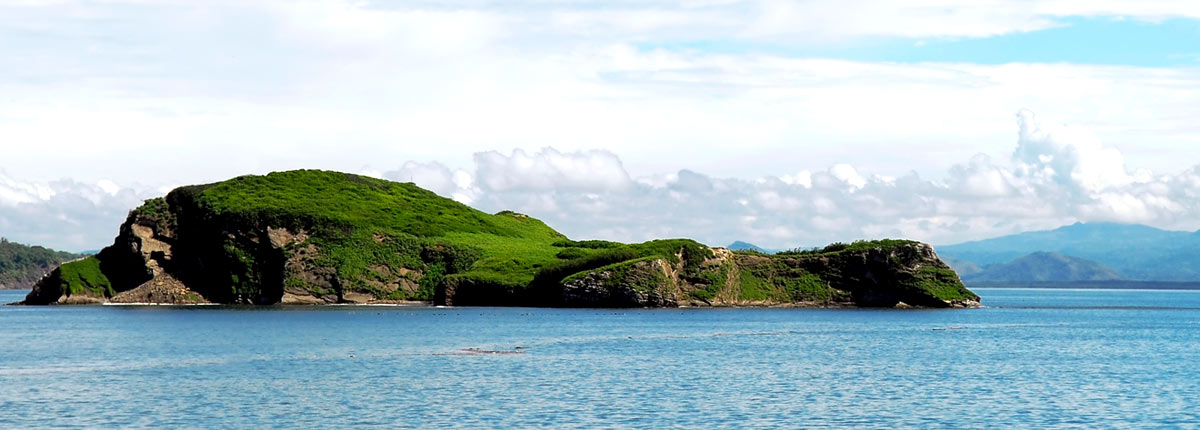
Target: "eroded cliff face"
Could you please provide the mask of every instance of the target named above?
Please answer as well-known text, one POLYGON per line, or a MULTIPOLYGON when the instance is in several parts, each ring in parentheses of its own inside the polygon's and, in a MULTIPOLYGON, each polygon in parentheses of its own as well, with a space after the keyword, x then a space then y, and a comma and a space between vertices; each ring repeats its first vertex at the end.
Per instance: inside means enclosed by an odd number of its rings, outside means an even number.
POLYGON ((56 269, 36 284, 24 304, 159 303, 182 304, 210 303, 261 304, 397 303, 417 294, 423 268, 373 266, 369 278, 359 280, 366 288, 353 288, 323 256, 322 250, 305 230, 220 219, 202 211, 185 198, 170 195, 165 199, 155 199, 130 214, 113 243, 95 256, 56 269), (93 266, 97 269, 80 276, 79 266, 93 266))
POLYGON ((684 294, 676 265, 672 265, 665 258, 649 258, 621 264, 617 266, 587 272, 564 280, 561 286, 561 302, 562 306, 581 307, 677 307, 684 294))
POLYGON ((718 248, 712 250, 712 256, 696 267, 690 268, 681 261, 671 262, 664 258, 650 259, 598 269, 568 278, 563 285, 562 303, 566 306, 593 307, 731 306, 882 307, 978 307, 979 297, 967 291, 953 271, 939 259, 928 244, 913 243, 903 246, 871 248, 825 255, 799 256, 771 256, 751 253, 741 254, 718 248))

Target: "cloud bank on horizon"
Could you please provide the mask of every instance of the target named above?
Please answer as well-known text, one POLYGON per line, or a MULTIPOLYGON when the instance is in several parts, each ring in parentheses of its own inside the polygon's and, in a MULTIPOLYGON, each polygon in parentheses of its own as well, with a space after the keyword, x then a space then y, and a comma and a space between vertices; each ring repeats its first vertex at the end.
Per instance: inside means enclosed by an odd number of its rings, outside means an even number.
MULTIPOLYGON (((1050 228, 1080 220, 1148 224, 1166 228, 1195 229, 1200 211, 1200 165, 1174 175, 1127 168, 1123 155, 1087 130, 1037 119, 1032 112, 1022 110, 1017 115, 1018 143, 1009 161, 997 161, 982 153, 951 167, 942 178, 926 179, 913 171, 898 178, 864 172, 846 163, 815 171, 805 170, 753 179, 720 178, 685 169, 674 173, 635 177, 628 172, 617 155, 608 151, 561 152, 549 147, 532 153, 517 149, 507 154, 495 151, 475 153, 472 167, 452 167, 436 161, 408 161, 393 171, 360 173, 415 184, 486 211, 515 210, 538 217, 571 237, 634 241, 687 236, 718 246, 740 239, 779 249, 863 238, 903 237, 943 244, 1021 231, 1050 228)), ((107 244, 127 210, 168 189, 125 189, 108 180, 88 185, 68 179, 46 183, 21 182, 0 172, 0 230, 25 233, 12 237, 67 249, 96 248, 107 244)))
POLYGON ((18 0, 0 5, 0 236, 72 250, 105 246, 128 209, 179 184, 211 182, 242 174, 301 168, 356 171, 414 182, 486 210, 515 209, 537 216, 572 236, 632 240, 684 235, 717 245, 739 238, 771 247, 805 246, 862 237, 901 236, 945 243, 1073 222, 1115 220, 1189 230, 1200 226, 1194 204, 1200 109, 1200 2, 1164 0, 864 1, 851 8, 833 0, 467 1, 296 0, 173 2, 135 0, 18 0), (1074 125, 1067 127, 1036 119, 1022 108, 1074 125), (1019 110, 1016 146, 1010 116, 1019 110))

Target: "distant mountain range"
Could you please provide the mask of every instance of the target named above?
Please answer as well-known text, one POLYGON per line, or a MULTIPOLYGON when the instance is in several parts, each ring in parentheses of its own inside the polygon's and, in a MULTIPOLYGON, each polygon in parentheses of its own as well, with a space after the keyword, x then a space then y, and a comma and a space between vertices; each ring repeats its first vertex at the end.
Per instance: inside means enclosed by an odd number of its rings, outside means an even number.
MULTIPOLYGON (((979 282, 1076 282, 1111 281, 1200 282, 1200 232, 1170 231, 1143 225, 1111 223, 1078 223, 1046 231, 1028 232, 983 240, 936 247, 938 255, 965 280, 979 282)), ((778 252, 738 240, 727 247, 733 250, 750 250, 766 253, 778 252)))
POLYGON ((1200 232, 1168 231, 1142 225, 1107 223, 1078 223, 1053 230, 1023 233, 984 240, 937 247, 937 252, 965 279, 1007 281, 1088 281, 1112 279, 1123 279, 1145 281, 1200 281, 1200 232))
POLYGON ((1084 281, 1112 281, 1124 279, 1120 274, 1105 265, 1092 261, 1050 252, 1036 252, 1006 263, 994 264, 973 273, 958 272, 964 281, 1043 282, 1084 281))

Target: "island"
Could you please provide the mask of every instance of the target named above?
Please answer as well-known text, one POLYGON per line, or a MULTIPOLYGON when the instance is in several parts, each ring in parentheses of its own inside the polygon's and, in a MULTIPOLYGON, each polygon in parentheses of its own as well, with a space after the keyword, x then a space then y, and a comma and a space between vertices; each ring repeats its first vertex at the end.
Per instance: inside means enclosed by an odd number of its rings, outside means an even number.
POLYGON ((60 264, 80 258, 81 255, 49 249, 41 246, 33 246, 12 242, 0 236, 0 290, 7 289, 31 289, 36 282, 60 264))
POLYGON ((37 282, 22 304, 156 303, 161 304, 385 304, 418 303, 460 306, 618 307, 749 306, 977 308, 979 299, 926 243, 904 240, 863 241, 774 254, 713 248, 689 239, 656 240, 633 244, 596 240, 571 240, 535 218, 508 210, 491 215, 414 185, 332 171, 300 170, 238 177, 218 183, 180 187, 131 211, 112 245, 91 256, 63 264, 37 282))

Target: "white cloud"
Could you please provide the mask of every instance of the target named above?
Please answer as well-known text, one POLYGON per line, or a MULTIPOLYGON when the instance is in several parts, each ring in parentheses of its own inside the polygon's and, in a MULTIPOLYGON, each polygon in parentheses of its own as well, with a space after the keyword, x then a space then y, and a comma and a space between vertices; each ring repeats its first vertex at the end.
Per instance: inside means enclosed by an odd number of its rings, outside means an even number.
MULTIPOLYGON (((687 169, 630 180, 611 153, 565 153, 547 149, 532 155, 517 151, 508 157, 492 151, 478 155, 473 176, 473 183, 457 182, 453 188, 440 191, 443 195, 472 191, 477 206, 491 212, 508 209, 530 213, 573 237, 631 240, 684 236, 718 245, 745 239, 769 247, 809 246, 833 241, 887 236, 912 238, 940 243, 982 238, 1026 230, 1050 228, 1080 220, 1146 223, 1167 228, 1199 228, 1200 166, 1176 176, 1158 176, 1143 170, 1136 179, 1127 169, 1119 151, 1104 145, 1088 131, 1037 119, 1028 111, 1018 113, 1016 147, 1010 164, 997 163, 983 153, 950 168, 944 179, 926 180, 914 173, 896 178, 873 174, 868 177, 849 164, 835 164, 826 171, 751 180, 717 178, 687 169), (591 169, 574 169, 580 178, 592 178, 592 186, 580 187, 553 161, 563 159, 573 160, 565 166, 590 165, 592 159, 603 160, 605 175, 621 186, 606 186, 591 169)), ((452 175, 448 168, 438 168, 431 184, 450 184, 452 175)))
POLYGON ((856 189, 860 189, 864 187, 867 182, 857 171, 854 167, 848 164, 840 163, 830 167, 829 173, 838 179, 848 184, 856 189))
POLYGON ((778 178, 787 185, 799 185, 808 188, 812 188, 812 173, 807 170, 803 170, 795 174, 789 175, 784 175, 778 178))
POLYGON ((633 178, 686 168, 720 175, 744 177, 847 163, 858 170, 896 176, 913 169, 929 177, 978 152, 997 154, 1008 147, 1010 132, 1001 118, 1024 106, 1098 131, 1122 148, 1135 142, 1147 151, 1124 151, 1128 162, 1161 171, 1187 169, 1185 144, 1195 144, 1195 119, 1200 113, 1200 69, 1051 64, 875 63, 703 49, 706 45, 761 40, 784 47, 842 38, 907 36, 952 37, 1024 31, 1077 15, 1155 19, 1196 14, 1192 3, 1142 2, 866 2, 852 8, 830 1, 788 2, 530 2, 526 3, 301 1, 173 3, 61 1, 39 6, 0 5, 0 39, 11 41, 0 61, 0 130, 5 144, 0 166, 21 177, 49 182, 63 170, 124 183, 160 176, 176 182, 210 181, 240 174, 303 167, 357 171, 366 160, 377 166, 396 166, 407 160, 437 160, 455 165, 470 165, 472 154, 498 148, 554 148, 567 153, 602 147, 620 155, 633 178))
POLYGON ((1016 180, 1008 169, 993 164, 991 158, 984 154, 977 154, 965 165, 955 165, 950 170, 950 178, 948 182, 954 191, 958 191, 968 196, 981 197, 1002 197, 1012 195, 1015 191, 1012 185, 1016 180))
POLYGON ((449 195, 457 190, 457 185, 454 180, 452 171, 447 167, 437 162, 425 163, 410 161, 404 164, 397 170, 384 173, 383 177, 390 180, 401 182, 411 182, 421 187, 443 195, 449 195))
MULTIPOLYGON (((943 241, 1039 227, 1075 219, 1140 220, 1162 226, 1193 228, 1200 177, 1192 167, 1200 106, 1200 69, 1057 64, 876 63, 704 49, 708 44, 760 44, 788 48, 888 37, 937 38, 985 37, 1063 25, 1063 18, 1083 16, 1159 20, 1178 17, 1200 18, 1200 2, 1160 1, 1129 2, 1069 0, 864 2, 742 0, 514 2, 420 1, 385 3, 346 0, 163 2, 60 0, 0 4, 0 39, 9 42, 0 61, 0 166, 21 180, 0 175, 0 212, 10 233, 21 216, 44 216, 20 225, 31 232, 48 231, 43 220, 87 220, 86 205, 120 223, 125 185, 158 177, 166 184, 210 182, 241 174, 298 168, 336 169, 416 182, 445 195, 490 209, 529 208, 573 234, 629 239, 671 235, 757 240, 772 247, 886 233, 943 241), (1001 119, 1024 106, 1075 123, 1068 127, 1024 119, 1014 153, 1011 125, 1001 119), (56 182, 66 172, 89 185, 56 182), (362 167, 364 162, 399 169, 389 172, 362 167), (1112 146, 1106 146, 1080 129, 1096 131, 1112 146)), ((96 243, 108 228, 76 234, 70 243, 96 243)))
MULTIPOLYGON (((1166 228, 1200 228, 1200 165, 1177 175, 1130 174, 1119 152, 1100 143, 1095 135, 1034 117, 1023 111, 1019 116, 1011 165, 997 162, 982 153, 950 168, 943 178, 930 180, 913 173, 894 178, 863 172, 849 164, 837 164, 824 171, 803 171, 787 181, 767 174, 755 179, 720 178, 688 169, 632 179, 616 155, 603 151, 564 152, 548 148, 532 153, 516 150, 507 155, 493 151, 478 153, 471 168, 452 168, 438 162, 409 162, 382 175, 391 180, 408 181, 489 212, 512 210, 531 214, 572 237, 638 241, 668 237, 690 237, 719 246, 739 239, 774 248, 805 246, 863 238, 906 237, 940 244, 1058 226, 1081 220, 1144 223, 1166 228)), ((118 188, 111 181, 92 185, 66 180, 35 184, 0 174, 0 234, 19 240, 76 250, 107 245, 128 210, 162 190, 118 188)))
POLYGON ((524 150, 515 150, 507 156, 495 151, 476 153, 475 158, 478 184, 484 189, 496 192, 566 190, 580 192, 603 192, 623 189, 631 185, 632 181, 616 155, 606 151, 592 151, 564 154, 550 147, 529 155, 524 150))
POLYGON ((1013 156, 1019 174, 1030 179, 1051 181, 1078 187, 1081 191, 1094 193, 1109 188, 1127 185, 1135 180, 1127 172, 1123 155, 1115 148, 1102 146, 1097 137, 1089 131, 1057 124, 1040 123, 1035 120, 1033 112, 1022 110, 1018 115, 1020 134, 1018 146, 1013 156))
POLYGON ((138 188, 120 188, 110 181, 101 181, 95 184, 86 184, 67 179, 45 183, 27 182, 12 178, 0 171, 0 235, 15 241, 40 245, 71 251, 97 249, 110 243, 117 229, 130 210, 138 205, 145 199, 159 194, 155 190, 138 188))
POLYGON ((106 193, 110 195, 115 195, 122 189, 119 185, 112 181, 107 179, 103 179, 98 181, 96 185, 102 190, 106 193))

